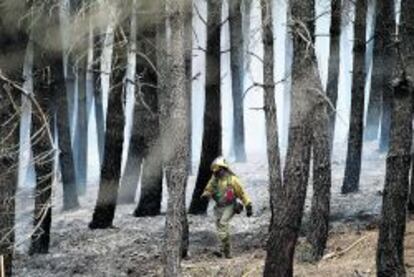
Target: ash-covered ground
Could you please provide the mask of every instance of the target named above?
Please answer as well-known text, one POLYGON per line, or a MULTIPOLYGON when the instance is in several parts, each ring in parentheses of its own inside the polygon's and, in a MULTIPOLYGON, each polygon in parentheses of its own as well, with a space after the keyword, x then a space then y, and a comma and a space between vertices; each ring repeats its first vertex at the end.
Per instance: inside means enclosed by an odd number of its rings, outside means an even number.
MULTIPOLYGON (((88 194, 81 198, 81 209, 69 212, 61 212, 61 190, 57 187, 55 194, 51 235, 50 253, 46 255, 27 256, 27 249, 31 226, 30 221, 32 205, 30 189, 21 189, 18 196, 17 235, 18 247, 16 251, 15 276, 24 276, 157 276, 161 275, 162 262, 161 258, 165 219, 164 215, 145 218, 136 218, 131 215, 136 205, 121 205, 117 207, 114 224, 117 228, 104 230, 89 230, 87 226, 91 218, 97 195, 97 184, 89 184, 88 194)), ((248 218, 244 214, 233 217, 232 224, 233 259, 226 261, 215 258, 212 253, 218 246, 215 234, 214 218, 211 211, 214 204, 210 203, 208 216, 188 216, 190 229, 190 258, 183 261, 184 275, 189 276, 259 276, 258 272, 243 269, 244 264, 243 259, 263 260, 265 256, 264 248, 270 215, 268 197, 267 160, 258 158, 246 164, 233 164, 233 168, 245 184, 246 189, 252 199, 254 207, 254 217, 248 218), (223 271, 223 263, 237 264, 238 270, 223 271), (199 271, 199 263, 203 264, 203 271, 199 271)), ((381 208, 382 197, 381 192, 383 186, 385 170, 385 158, 374 152, 370 155, 365 155, 362 168, 360 192, 345 196, 340 194, 344 169, 344 158, 335 158, 333 164, 333 182, 331 206, 332 234, 365 230, 377 221, 381 208)), ((195 181, 195 176, 191 176, 189 180, 186 200, 189 205, 195 181)), ((312 191, 310 184, 305 209, 309 210, 312 191)), ((165 213, 167 195, 165 188, 162 209, 165 213)), ((303 224, 306 226, 306 216, 303 224)))

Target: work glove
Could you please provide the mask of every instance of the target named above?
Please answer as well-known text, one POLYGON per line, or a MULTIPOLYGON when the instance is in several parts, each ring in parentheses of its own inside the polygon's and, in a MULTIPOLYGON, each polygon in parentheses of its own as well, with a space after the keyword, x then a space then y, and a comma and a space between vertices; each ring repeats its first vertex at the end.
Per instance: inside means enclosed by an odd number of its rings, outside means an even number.
POLYGON ((240 202, 236 201, 234 205, 234 210, 235 214, 240 214, 243 210, 243 206, 240 202))
POLYGON ((251 217, 253 213, 252 208, 252 206, 250 202, 246 207, 246 213, 247 217, 251 217))

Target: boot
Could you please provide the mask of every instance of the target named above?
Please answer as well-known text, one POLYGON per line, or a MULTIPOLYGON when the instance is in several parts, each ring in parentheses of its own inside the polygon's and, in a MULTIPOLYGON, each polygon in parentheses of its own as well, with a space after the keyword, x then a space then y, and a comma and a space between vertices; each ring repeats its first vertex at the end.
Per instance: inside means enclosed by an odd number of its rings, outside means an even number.
POLYGON ((232 258, 231 249, 230 244, 229 243, 225 243, 223 246, 223 251, 222 251, 225 258, 230 259, 232 258))

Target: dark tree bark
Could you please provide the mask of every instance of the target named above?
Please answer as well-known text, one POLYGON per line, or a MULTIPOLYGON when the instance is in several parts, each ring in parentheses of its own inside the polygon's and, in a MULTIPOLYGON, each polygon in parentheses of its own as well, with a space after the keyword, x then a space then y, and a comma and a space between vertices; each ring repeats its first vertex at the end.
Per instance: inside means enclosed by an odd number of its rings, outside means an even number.
MULTIPOLYGON (((133 145, 142 149, 141 151, 144 158, 142 170, 140 199, 133 215, 139 217, 144 216, 152 216, 159 215, 161 211, 162 189, 162 180, 163 176, 162 163, 162 149, 160 137, 160 126, 158 110, 157 77, 155 70, 144 58, 138 56, 137 67, 137 73, 141 76, 138 87, 135 116, 139 118, 141 125, 136 127, 139 129, 133 131, 139 132, 142 141, 141 145, 133 145)), ((156 61, 156 50, 153 45, 156 45, 156 24, 147 24, 146 27, 139 32, 142 34, 142 41, 140 44, 140 51, 146 55, 151 61, 156 61)), ((154 9, 153 5, 148 7, 150 10, 149 14, 155 15, 159 11, 154 9)), ((150 18, 141 18, 142 22, 151 22, 150 18)), ((143 26, 140 22, 138 25, 143 26)))
MULTIPOLYGON (((270 202, 272 217, 271 219, 270 230, 274 229, 274 220, 276 213, 274 208, 278 198, 277 196, 282 190, 281 168, 279 147, 277 119, 277 109, 275 99, 274 70, 274 36, 272 22, 273 17, 271 1, 267 0, 261 0, 262 28, 263 35, 262 37, 264 48, 263 66, 264 78, 264 107, 266 126, 267 150, 267 157, 268 161, 270 202)), ((269 251, 279 251, 276 249, 269 249, 269 251)))
MULTIPOLYGON (((12 269, 15 235, 14 229, 15 219, 15 197, 18 179, 18 152, 12 149, 19 146, 19 124, 14 120, 10 121, 10 117, 14 114, 18 112, 14 107, 12 101, 18 102, 20 94, 13 91, 10 85, 1 80, 0 83, 0 99, 1 103, 0 114, 0 123, 2 127, 0 131, 1 138, 9 138, 0 142, 0 169, 2 173, 0 177, 0 254, 3 258, 4 272, 5 276, 12 276, 12 269)), ((3 48, 6 43, 10 43, 4 37, 0 37, 0 44, 3 48)), ((3 35, 2 24, 0 19, 0 31, 3 35)), ((7 76, 13 78, 20 76, 19 75, 7 76)), ((20 80, 21 78, 15 79, 20 80)))
MULTIPOLYGON (((330 37, 330 53, 328 63, 328 70, 327 93, 327 98, 331 101, 332 105, 336 108, 338 93, 339 72, 340 68, 340 45, 341 23, 341 14, 342 10, 341 5, 342 5, 340 0, 331 0, 331 14, 330 37)), ((329 107, 329 117, 330 145, 331 150, 334 138, 335 124, 336 112, 329 107)))
MULTIPOLYGON (((76 176, 74 160, 74 155, 72 147, 70 118, 72 117, 73 107, 69 110, 68 107, 68 99, 73 99, 73 95, 75 90, 75 68, 73 67, 75 63, 72 55, 69 55, 67 72, 66 83, 61 84, 59 80, 64 77, 63 74, 64 70, 63 57, 63 45, 62 45, 60 54, 56 53, 52 58, 56 60, 50 63, 53 65, 53 70, 56 89, 54 93, 56 104, 56 114, 59 154, 59 164, 62 177, 63 193, 63 211, 79 208, 78 195, 76 181, 76 176)), ((59 44, 60 44, 65 34, 57 34, 59 44)), ((56 20, 57 21, 60 15, 56 13, 56 20)))
MULTIPOLYGON (((391 120, 391 108, 393 89, 391 85, 392 81, 392 74, 391 70, 385 70, 382 77, 383 81, 382 92, 382 105, 381 128, 379 148, 379 152, 387 152, 389 144, 389 139, 391 120)), ((395 17, 394 5, 394 1, 390 0, 382 1, 383 16, 382 17, 382 22, 384 30, 383 43, 384 43, 383 58, 384 65, 388 68, 393 68, 394 59, 393 40, 391 34, 395 33, 396 24, 395 17)))
POLYGON ((246 162, 244 127, 244 112, 243 95, 244 73, 244 63, 243 42, 242 19, 241 5, 242 0, 229 1, 229 14, 230 38, 231 52, 230 50, 231 64, 232 90, 233 104, 233 145, 235 152, 235 157, 237 162, 246 162))
POLYGON ((92 219, 89 225, 90 229, 101 229, 111 227, 113 223, 118 195, 118 189, 120 177, 123 141, 124 139, 124 127, 125 121, 123 107, 123 79, 125 75, 124 68, 126 51, 123 46, 119 43, 121 39, 121 35, 117 34, 116 39, 114 57, 118 60, 114 61, 114 69, 118 69, 112 72, 112 85, 113 89, 110 91, 106 124, 104 159, 101 169, 101 176, 98 197, 92 219))
MULTIPOLYGON (((144 159, 143 164, 141 182, 141 193, 139 203, 133 214, 138 217, 145 216, 152 216, 159 215, 161 210, 162 190, 162 179, 163 175, 162 166, 162 153, 159 129, 159 119, 157 113, 158 107, 157 90, 153 87, 146 87, 142 89, 141 99, 137 100, 136 109, 138 110, 136 114, 141 120, 142 124, 138 127, 137 131, 141 132, 142 140, 141 145, 134 145, 134 147, 143 148, 144 159)), ((156 85, 157 79, 154 72, 150 72, 147 64, 143 74, 142 82, 156 85)))
MULTIPOLYGON (((403 13, 401 21, 401 27, 403 31, 404 35, 404 39, 402 47, 404 49, 404 53, 409 53, 406 55, 410 55, 410 53, 414 53, 414 13, 407 12, 403 13)), ((412 158, 411 184, 410 187, 410 194, 409 199, 408 208, 411 213, 414 213, 414 163, 412 158)), ((405 64, 408 75, 411 79, 414 79, 414 59, 406 59, 405 64)), ((402 7, 408 11, 414 10, 414 1, 403 1, 403 5, 402 7)), ((414 106, 413 104, 413 110, 414 106)), ((413 111, 414 116, 414 110, 413 111)))
POLYGON ((393 108, 391 123, 390 148, 387 156, 386 165, 386 173, 383 197, 383 203, 378 242, 376 262, 377 262, 377 276, 383 277, 396 276, 406 276, 404 261, 404 237, 406 222, 406 205, 408 198, 411 140, 412 142, 412 105, 413 89, 412 84, 403 73, 394 85, 393 108))
POLYGON ((384 43, 388 35, 383 19, 390 7, 389 1, 377 1, 376 5, 375 26, 374 48, 373 53, 373 64, 371 81, 371 85, 367 115, 365 135, 365 139, 372 141, 377 139, 379 131, 382 106, 382 99, 384 83, 384 71, 386 71, 386 64, 384 64, 384 51, 386 47, 384 43))
POLYGON ((302 219, 310 168, 311 134, 310 122, 313 117, 313 96, 320 86, 316 57, 311 47, 308 47, 308 42, 312 41, 314 33, 314 21, 308 19, 313 19, 315 14, 314 9, 315 5, 314 1, 290 0, 291 16, 302 23, 290 25, 293 41, 292 86, 292 108, 289 132, 289 143, 283 177, 283 189, 279 193, 278 199, 274 204, 274 217, 278 219, 273 222, 273 227, 270 231, 268 243, 268 249, 264 272, 264 276, 281 276, 286 277, 293 276, 293 259, 302 219), (304 26, 307 30, 306 41, 302 36, 304 26))
POLYGON ((93 96, 94 100, 95 116, 97 128, 97 134, 98 156, 100 165, 102 160, 102 153, 101 151, 103 142, 104 130, 98 130, 101 125, 98 121, 103 120, 104 115, 103 110, 101 78, 101 62, 102 56, 103 40, 102 35, 99 33, 94 35, 94 63, 92 68, 93 72, 93 78, 94 92, 93 96))
POLYGON ((192 10, 193 6, 193 0, 186 0, 185 13, 186 13, 185 18, 185 56, 186 78, 186 84, 187 98, 189 110, 187 124, 188 138, 188 166, 189 174, 192 174, 192 151, 193 153, 192 144, 192 109, 191 111, 192 103, 192 84, 193 76, 192 63, 192 59, 193 53, 192 55, 193 44, 192 40, 193 36, 193 28, 192 24, 193 14, 192 10))
MULTIPOLYGON (((52 150, 51 139, 47 129, 42 129, 45 123, 40 112, 34 112, 32 118, 32 132, 34 134, 42 130, 37 137, 32 137, 32 147, 36 177, 35 197, 34 218, 33 227, 34 225, 34 231, 31 237, 30 254, 48 254, 50 238, 50 231, 52 216, 51 210, 52 204, 52 194, 54 153, 52 150)), ((35 62, 35 66, 40 66, 35 78, 35 90, 36 98, 43 112, 45 112, 49 121, 47 123, 47 128, 51 128, 53 124, 54 111, 53 106, 53 95, 58 93, 57 88, 65 85, 65 81, 63 77, 63 72, 53 72, 51 78, 46 77, 46 68, 42 68, 39 62, 35 62)), ((48 60, 41 51, 34 56, 43 56, 43 60, 48 60)), ((51 68, 59 70, 64 68, 50 64, 51 68)), ((54 61, 59 62, 59 55, 54 61)), ((49 57, 49 61, 54 62, 49 57)))
POLYGON ((185 201, 184 197, 188 173, 187 168, 188 146, 187 139, 187 122, 188 112, 186 86, 185 61, 184 58, 184 28, 185 1, 175 0, 169 1, 167 10, 169 18, 171 33, 170 49, 171 57, 168 62, 169 74, 168 84, 170 88, 167 95, 165 90, 163 95, 169 108, 163 106, 161 114, 164 162, 169 196, 168 200, 163 258, 164 266, 164 276, 181 276, 180 262, 184 247, 183 242, 183 237, 187 224, 185 210, 185 201))
POLYGON ((191 203, 189 213, 194 214, 205 214, 207 210, 208 201, 200 198, 203 191, 207 183, 211 176, 210 166, 214 159, 221 155, 222 147, 221 110, 220 87, 221 82, 220 59, 221 52, 220 51, 221 16, 222 4, 220 0, 209 0, 207 4, 208 15, 207 22, 207 31, 206 76, 204 122, 204 126, 201 157, 200 164, 196 181, 196 184, 191 203))
MULTIPOLYGON (((15 225, 15 198, 18 181, 18 163, 19 135, 19 121, 20 117, 18 107, 20 103, 21 92, 14 88, 12 84, 3 79, 4 76, 19 85, 21 85, 24 59, 24 54, 28 39, 27 33, 15 26, 22 26, 22 24, 18 25, 14 18, 2 17, 0 20, 0 47, 1 51, 0 58, 0 86, 0 137, 2 138, 0 142, 0 243, 0 254, 3 259, 4 273, 6 277, 12 276, 15 235, 14 229, 15 225), (16 57, 11 64, 10 57, 16 57)), ((0 13, 5 12, 0 6, 0 13)))
POLYGON ((363 0, 358 0, 356 3, 356 11, 354 27, 354 32, 355 36, 354 40, 353 57, 354 61, 353 65, 352 78, 351 109, 350 124, 348 138, 348 145, 345 172, 342 188, 342 193, 344 194, 358 191, 361 168, 362 151, 363 143, 364 100, 364 94, 366 75, 365 63, 366 45, 366 27, 367 1, 363 0))

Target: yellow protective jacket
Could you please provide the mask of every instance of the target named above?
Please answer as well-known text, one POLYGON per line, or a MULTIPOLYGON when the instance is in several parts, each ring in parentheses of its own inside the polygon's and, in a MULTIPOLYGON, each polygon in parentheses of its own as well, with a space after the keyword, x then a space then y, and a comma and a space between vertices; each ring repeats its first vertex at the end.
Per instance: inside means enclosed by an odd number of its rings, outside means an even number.
POLYGON ((234 175, 230 174, 221 178, 217 178, 212 176, 207 185, 203 193, 203 196, 210 196, 215 200, 217 204, 219 204, 220 198, 224 196, 228 187, 233 188, 234 196, 242 201, 244 206, 251 204, 251 200, 245 191, 238 177, 234 175))

